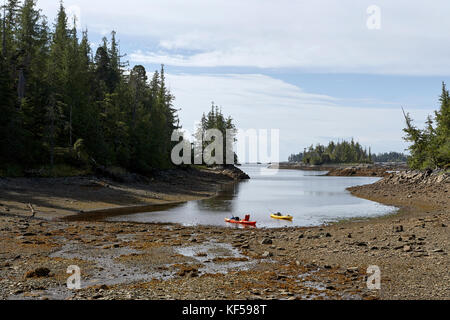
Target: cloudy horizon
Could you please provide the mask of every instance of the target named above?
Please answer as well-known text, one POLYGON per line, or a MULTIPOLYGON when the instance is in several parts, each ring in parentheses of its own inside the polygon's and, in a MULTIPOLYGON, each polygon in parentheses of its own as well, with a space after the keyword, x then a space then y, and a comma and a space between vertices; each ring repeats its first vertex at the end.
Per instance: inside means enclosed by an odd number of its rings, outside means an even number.
MULTIPOLYGON (((375 152, 402 151, 408 146, 402 139, 404 122, 401 108, 405 107, 419 125, 423 125, 427 115, 437 109, 441 82, 450 79, 450 45, 447 35, 450 25, 444 14, 450 11, 450 3, 442 0, 434 1, 432 6, 422 1, 335 1, 331 0, 309 1, 267 1, 263 0, 233 1, 128 0, 126 5, 121 1, 64 0, 65 7, 79 16, 80 27, 87 28, 94 46, 113 30, 117 32, 121 47, 131 65, 142 64, 150 72, 162 64, 166 65, 167 77, 172 92, 176 97, 176 107, 181 109, 180 117, 183 127, 190 130, 203 112, 207 112, 212 101, 223 108, 224 113, 233 116, 239 128, 280 129, 280 158, 284 159, 312 144, 326 143, 331 139, 355 139, 375 152), (368 29, 367 22, 371 15, 367 10, 373 4, 380 8, 380 29, 368 29)), ((60 0, 38 0, 38 5, 53 24, 60 0)))

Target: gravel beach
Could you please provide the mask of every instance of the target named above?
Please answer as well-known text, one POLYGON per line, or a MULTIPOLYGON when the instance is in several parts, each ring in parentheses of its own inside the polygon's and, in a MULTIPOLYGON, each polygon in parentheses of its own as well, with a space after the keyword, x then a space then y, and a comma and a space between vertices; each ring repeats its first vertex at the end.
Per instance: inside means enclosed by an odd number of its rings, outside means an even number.
MULTIPOLYGON (((376 218, 345 221, 317 227, 272 229, 212 227, 207 226, 187 227, 171 224, 118 223, 97 221, 68 221, 63 219, 71 212, 92 204, 87 200, 76 198, 77 207, 64 214, 44 216, 42 212, 31 218, 23 200, 19 195, 13 200, 25 208, 21 211, 12 206, 5 210, 5 181, 0 199, 0 299, 154 299, 158 300, 177 299, 287 299, 450 299, 450 228, 448 183, 443 182, 437 189, 436 201, 429 201, 425 207, 416 205, 409 196, 411 191, 409 184, 383 189, 389 196, 381 196, 369 190, 384 185, 396 185, 383 180, 375 185, 352 188, 351 193, 368 198, 373 197, 386 204, 398 204, 401 208, 397 214, 376 218), (68 276, 67 267, 77 265, 81 271, 81 290, 69 290, 66 285, 68 276), (378 266, 381 273, 381 290, 369 290, 367 286, 368 266, 378 266)), ((45 200, 39 190, 35 194, 45 200)))

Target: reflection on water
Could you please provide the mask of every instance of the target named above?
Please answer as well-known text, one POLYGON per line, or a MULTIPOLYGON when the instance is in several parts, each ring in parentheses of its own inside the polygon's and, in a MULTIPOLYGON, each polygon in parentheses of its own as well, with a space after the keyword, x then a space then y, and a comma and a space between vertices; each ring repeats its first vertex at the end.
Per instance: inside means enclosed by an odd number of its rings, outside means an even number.
POLYGON ((245 165, 240 168, 250 175, 251 180, 223 186, 221 190, 216 197, 208 199, 190 202, 170 208, 158 210, 152 212, 112 217, 108 220, 118 221, 157 222, 180 223, 186 225, 196 225, 200 224, 225 226, 224 218, 234 216, 244 217, 245 214, 251 214, 251 219, 257 221, 257 227, 309 226, 344 218, 375 216, 394 212, 396 208, 382 205, 377 203, 354 197, 345 189, 352 186, 372 183, 380 179, 369 177, 331 177, 323 176, 324 172, 317 172, 294 170, 283 170, 275 171, 270 175, 265 175, 261 169, 266 167, 259 165, 245 165), (277 211, 294 216, 293 222, 272 219, 269 214, 277 211))
POLYGON ((222 187, 217 196, 213 198, 210 198, 195 202, 195 204, 200 211, 208 210, 212 211, 225 212, 233 212, 233 208, 234 200, 239 193, 239 189, 241 185, 246 182, 239 183, 235 183, 222 186, 222 187))

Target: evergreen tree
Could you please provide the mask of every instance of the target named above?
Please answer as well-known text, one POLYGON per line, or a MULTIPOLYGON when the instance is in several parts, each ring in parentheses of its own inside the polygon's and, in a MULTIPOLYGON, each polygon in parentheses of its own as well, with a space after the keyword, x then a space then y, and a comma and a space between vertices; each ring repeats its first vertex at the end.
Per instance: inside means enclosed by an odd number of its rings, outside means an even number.
POLYGON ((414 126, 411 118, 409 114, 404 113, 407 127, 403 130, 406 133, 405 140, 411 143, 409 150, 411 154, 409 158, 409 165, 413 168, 418 169, 433 168, 444 168, 450 166, 450 102, 449 93, 444 82, 442 85, 442 92, 440 98, 441 105, 439 110, 435 112, 435 118, 428 116, 426 123, 426 127, 422 130, 414 126))

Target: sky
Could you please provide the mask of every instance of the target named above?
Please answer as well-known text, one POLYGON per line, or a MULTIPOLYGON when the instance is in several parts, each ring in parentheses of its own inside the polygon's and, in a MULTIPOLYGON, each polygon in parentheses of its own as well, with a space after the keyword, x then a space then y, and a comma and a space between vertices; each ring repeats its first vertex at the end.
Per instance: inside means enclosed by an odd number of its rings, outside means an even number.
MULTIPOLYGON (((450 2, 446 0, 423 1, 413 0, 276 0, 126 0, 65 0, 64 4, 69 14, 77 14, 79 28, 88 29, 93 48, 114 29, 117 33, 121 49, 131 66, 142 63, 150 73, 165 64, 169 87, 176 98, 175 105, 179 110, 181 123, 185 129, 192 131, 203 112, 207 112, 212 102, 222 107, 224 113, 233 117, 237 126, 242 129, 280 129, 280 159, 285 161, 291 153, 297 153, 312 144, 325 144, 332 139, 355 139, 375 152, 404 151, 408 145, 402 140, 404 123, 402 107, 422 126, 427 116, 439 107, 438 101, 442 81, 450 82, 450 19, 446 18, 450 11, 450 2)), ((48 18, 50 22, 54 21, 60 0, 38 0, 38 6, 48 18)))

